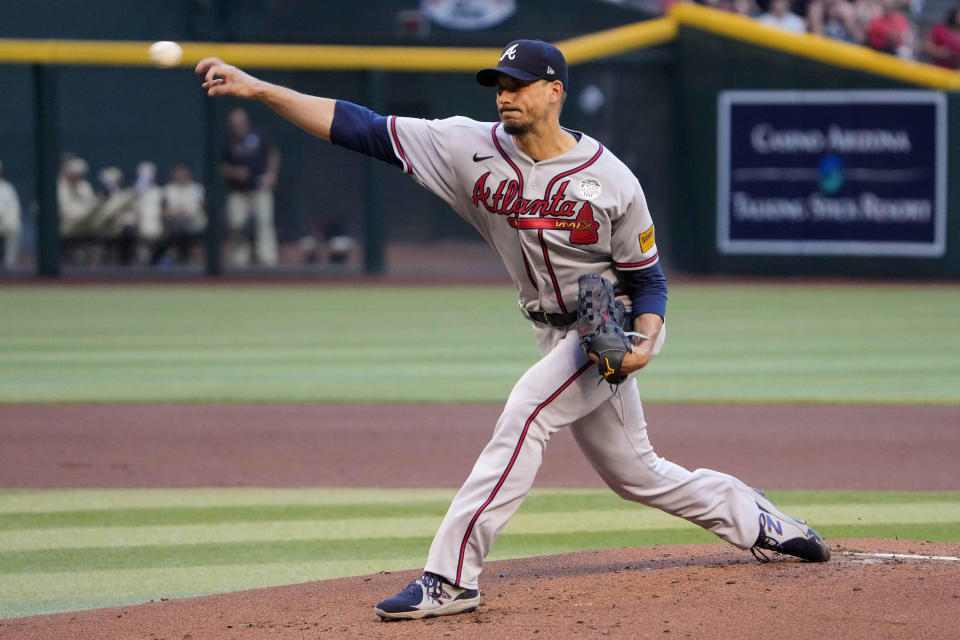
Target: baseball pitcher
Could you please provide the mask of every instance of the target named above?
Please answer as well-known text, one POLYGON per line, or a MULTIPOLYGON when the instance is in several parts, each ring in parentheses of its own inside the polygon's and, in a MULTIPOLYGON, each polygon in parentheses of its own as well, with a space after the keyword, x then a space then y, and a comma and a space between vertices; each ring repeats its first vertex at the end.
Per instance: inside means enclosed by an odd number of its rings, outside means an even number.
POLYGON ((560 112, 570 86, 566 61, 559 50, 543 41, 517 40, 506 45, 496 67, 479 70, 475 77, 482 86, 495 87, 499 122, 479 122, 463 117, 434 120, 379 115, 349 102, 310 96, 261 81, 216 58, 204 59, 197 67, 209 96, 232 95, 259 100, 313 135, 393 164, 440 198, 476 228, 502 259, 517 289, 522 315, 530 322, 542 356, 515 384, 488 443, 451 505, 430 548, 423 575, 393 597, 376 604, 375 612, 384 619, 420 618, 472 611, 480 602, 478 578, 491 545, 530 490, 551 435, 566 428, 607 485, 620 496, 687 519, 765 561, 762 548, 821 563, 831 557, 827 545, 807 524, 782 513, 762 494, 732 476, 706 469, 690 471, 658 456, 650 445, 635 377, 663 347, 667 286, 659 263, 653 223, 641 186, 628 168, 595 138, 560 126, 560 112))

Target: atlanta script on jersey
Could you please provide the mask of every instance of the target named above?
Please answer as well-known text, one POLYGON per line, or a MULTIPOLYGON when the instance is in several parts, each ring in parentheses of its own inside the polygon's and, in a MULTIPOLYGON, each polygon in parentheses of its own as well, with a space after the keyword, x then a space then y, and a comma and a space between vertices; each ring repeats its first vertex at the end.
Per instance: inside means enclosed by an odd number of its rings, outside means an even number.
POLYGON ((499 123, 484 123, 461 117, 433 121, 391 116, 388 121, 393 150, 406 172, 446 202, 479 231, 500 256, 519 291, 521 303, 527 310, 566 313, 576 310, 579 276, 585 272, 597 273, 616 283, 616 271, 643 269, 658 263, 658 253, 654 241, 641 242, 642 237, 652 238, 652 221, 641 186, 627 167, 597 141, 587 135, 574 132, 580 138, 572 150, 538 163, 518 149, 499 123))

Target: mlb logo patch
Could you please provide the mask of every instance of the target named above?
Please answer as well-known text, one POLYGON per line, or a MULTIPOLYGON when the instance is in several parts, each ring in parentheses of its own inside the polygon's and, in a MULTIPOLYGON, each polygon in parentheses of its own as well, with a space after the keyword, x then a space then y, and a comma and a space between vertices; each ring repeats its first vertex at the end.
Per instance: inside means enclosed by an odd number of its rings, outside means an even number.
POLYGON ((584 178, 579 185, 579 193, 581 197, 587 200, 592 200, 598 197, 602 191, 602 186, 597 180, 590 178, 584 178))

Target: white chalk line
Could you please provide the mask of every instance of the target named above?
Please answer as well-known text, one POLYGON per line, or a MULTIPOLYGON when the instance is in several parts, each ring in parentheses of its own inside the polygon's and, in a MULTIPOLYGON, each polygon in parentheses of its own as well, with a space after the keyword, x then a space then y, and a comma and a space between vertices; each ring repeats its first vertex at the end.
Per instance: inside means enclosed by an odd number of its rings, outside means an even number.
POLYGON ((914 561, 933 561, 956 562, 960 562, 960 557, 946 556, 937 556, 887 553, 873 553, 851 552, 844 552, 844 556, 853 556, 865 558, 882 559, 907 560, 914 561))

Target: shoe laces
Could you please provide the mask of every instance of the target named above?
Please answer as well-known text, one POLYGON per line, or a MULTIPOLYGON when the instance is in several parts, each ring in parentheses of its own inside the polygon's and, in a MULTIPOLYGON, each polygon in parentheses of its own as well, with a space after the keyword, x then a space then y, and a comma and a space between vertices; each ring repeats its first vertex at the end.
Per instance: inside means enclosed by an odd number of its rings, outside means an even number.
POLYGON ((781 552, 781 545, 775 540, 765 534, 765 517, 769 517, 769 514, 761 513, 759 517, 760 531, 758 538, 754 546, 750 550, 753 556, 761 563, 767 563, 771 561, 769 557, 760 549, 764 549, 772 551, 781 552))
POLYGON ((752 554, 759 563, 768 563, 771 561, 769 556, 762 552, 759 547, 755 545, 750 550, 752 554))
POLYGON ((443 587, 443 582, 440 577, 435 574, 426 572, 419 578, 411 583, 411 587, 417 584, 416 588, 418 592, 421 584, 428 598, 438 603, 442 603, 441 598, 450 598, 451 596, 443 587))

